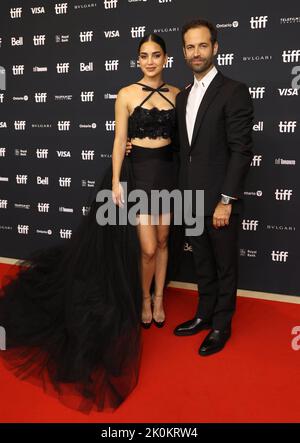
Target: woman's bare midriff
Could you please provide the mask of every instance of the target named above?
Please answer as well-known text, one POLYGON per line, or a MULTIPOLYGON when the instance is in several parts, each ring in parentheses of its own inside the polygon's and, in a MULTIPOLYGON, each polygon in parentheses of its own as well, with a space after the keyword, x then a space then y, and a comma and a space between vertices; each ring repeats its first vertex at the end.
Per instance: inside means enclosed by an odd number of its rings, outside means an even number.
POLYGON ((147 137, 142 139, 138 138, 132 138, 131 141, 132 145, 136 145, 142 147, 151 149, 160 148, 168 145, 172 142, 171 138, 162 138, 162 137, 154 139, 151 139, 147 137))

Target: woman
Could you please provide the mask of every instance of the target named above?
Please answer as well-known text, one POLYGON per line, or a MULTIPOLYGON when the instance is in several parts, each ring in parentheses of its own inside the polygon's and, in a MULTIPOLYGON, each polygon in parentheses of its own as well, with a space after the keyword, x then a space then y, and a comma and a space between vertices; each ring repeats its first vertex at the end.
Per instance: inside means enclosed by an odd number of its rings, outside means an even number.
MULTIPOLYGON (((86 413, 95 407, 98 411, 112 410, 120 405, 137 384, 141 350, 140 333, 140 320, 148 327, 153 317, 159 327, 164 323, 162 298, 166 272, 168 225, 163 226, 162 218, 169 215, 161 212, 138 213, 138 226, 127 224, 102 224, 99 215, 103 206, 94 195, 88 212, 68 243, 37 251, 24 261, 20 261, 21 268, 16 278, 12 278, 0 291, 0 325, 6 329, 7 349, 0 354, 9 368, 19 377, 40 385, 58 398, 66 405, 86 413), (150 300, 150 283, 155 272, 155 291, 153 315, 150 300), (152 216, 159 217, 159 226, 142 225, 142 221, 152 216)), ((95 191, 109 190, 115 209, 122 204, 123 190, 121 183, 126 182, 128 193, 140 187, 148 192, 152 186, 174 188, 176 177, 173 161, 171 139, 175 126, 174 100, 178 89, 162 84, 162 72, 166 57, 165 43, 157 36, 152 35, 143 39, 139 47, 140 64, 144 75, 141 84, 130 85, 119 92, 116 102, 116 129, 112 163, 95 191), (127 134, 136 144, 130 157, 124 157, 127 134)))
MULTIPOLYGON (((131 139, 132 147, 131 158, 136 187, 145 191, 151 202, 151 190, 155 189, 159 190, 166 189, 170 191, 176 187, 176 165, 173 158, 174 151, 171 138, 174 134, 175 128, 175 98, 180 89, 164 83, 162 77, 163 66, 167 61, 166 47, 163 39, 156 35, 150 34, 142 39, 139 46, 139 57, 140 67, 144 75, 139 82, 121 89, 117 97, 115 110, 116 120, 116 132, 113 153, 113 180, 112 185, 114 200, 118 206, 121 202, 122 188, 120 184, 119 174, 121 169, 127 137, 131 139)), ((163 291, 165 283, 168 257, 168 238, 171 213, 161 211, 156 215, 150 208, 139 215, 138 226, 138 232, 141 249, 141 270, 143 297, 142 318, 143 328, 149 328, 153 319, 156 326, 160 327, 164 326, 165 316, 163 305, 163 291), (151 307, 150 287, 154 275, 155 277, 155 287, 153 299, 153 314, 151 307)))

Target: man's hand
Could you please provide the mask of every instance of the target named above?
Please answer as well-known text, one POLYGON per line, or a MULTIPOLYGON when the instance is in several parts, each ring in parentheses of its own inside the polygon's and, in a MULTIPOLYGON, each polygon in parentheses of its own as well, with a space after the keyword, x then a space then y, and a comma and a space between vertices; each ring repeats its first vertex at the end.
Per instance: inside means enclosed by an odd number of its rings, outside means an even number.
POLYGON ((125 154, 126 156, 130 154, 132 147, 132 143, 128 140, 127 139, 126 148, 125 154))
POLYGON ((220 202, 219 202, 214 212, 213 217, 213 225, 216 229, 229 225, 229 221, 232 209, 232 204, 224 204, 220 202))

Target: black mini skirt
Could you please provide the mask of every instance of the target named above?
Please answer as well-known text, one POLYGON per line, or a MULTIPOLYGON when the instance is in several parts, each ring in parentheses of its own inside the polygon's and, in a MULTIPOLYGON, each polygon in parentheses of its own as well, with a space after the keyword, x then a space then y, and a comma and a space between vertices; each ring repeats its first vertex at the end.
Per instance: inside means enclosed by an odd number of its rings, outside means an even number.
MULTIPOLYGON (((165 146, 157 148, 147 148, 136 145, 132 145, 132 149, 129 156, 131 161, 133 173, 135 181, 136 189, 140 189, 146 192, 148 199, 148 208, 140 210, 140 213, 155 214, 161 214, 169 211, 162 206, 162 198, 159 199, 159 209, 157 213, 155 207, 151 205, 151 190, 157 190, 159 191, 166 190, 170 192, 175 189, 177 189, 177 163, 175 160, 175 152, 172 143, 165 146)), ((171 213, 173 210, 173 199, 170 199, 171 205, 171 213)))

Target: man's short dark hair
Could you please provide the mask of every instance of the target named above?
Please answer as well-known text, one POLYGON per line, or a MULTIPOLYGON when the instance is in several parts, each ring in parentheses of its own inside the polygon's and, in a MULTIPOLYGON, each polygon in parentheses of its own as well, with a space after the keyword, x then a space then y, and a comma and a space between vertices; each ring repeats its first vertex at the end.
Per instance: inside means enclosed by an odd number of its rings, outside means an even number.
POLYGON ((195 28, 201 27, 205 27, 209 29, 211 36, 211 42, 213 46, 216 41, 217 41, 217 30, 215 26, 210 22, 206 20, 202 19, 195 19, 185 24, 182 28, 182 42, 184 47, 185 45, 184 36, 188 30, 195 28))

